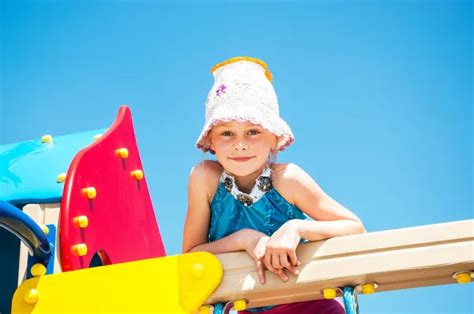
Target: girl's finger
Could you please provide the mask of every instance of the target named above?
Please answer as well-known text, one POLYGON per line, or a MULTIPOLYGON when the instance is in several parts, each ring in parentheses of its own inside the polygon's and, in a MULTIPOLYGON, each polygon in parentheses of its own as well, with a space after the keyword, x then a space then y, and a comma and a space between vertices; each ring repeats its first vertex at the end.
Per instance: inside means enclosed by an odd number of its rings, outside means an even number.
POLYGON ((261 284, 265 284, 266 280, 265 275, 263 262, 260 260, 258 261, 257 262, 257 271, 259 278, 261 284))
POLYGON ((280 258, 278 254, 272 254, 271 263, 272 263, 272 267, 276 269, 282 269, 282 267, 280 263, 280 258))
POLYGON ((267 252, 264 257, 264 263, 267 269, 272 272, 276 272, 276 271, 272 266, 272 259, 271 254, 270 254, 267 252))
POLYGON ((280 255, 279 254, 279 259, 281 267, 284 268, 288 268, 290 265, 288 258, 288 256, 286 254, 282 255, 284 254, 280 255))
POLYGON ((300 271, 294 266, 291 266, 286 269, 291 273, 291 274, 295 276, 299 275, 300 271))
POLYGON ((296 255, 296 254, 295 250, 292 250, 288 252, 288 255, 290 259, 292 265, 295 266, 297 265, 298 259, 296 255))
POLYGON ((285 282, 286 282, 290 279, 289 278, 286 273, 283 269, 279 269, 277 273, 281 280, 285 282))

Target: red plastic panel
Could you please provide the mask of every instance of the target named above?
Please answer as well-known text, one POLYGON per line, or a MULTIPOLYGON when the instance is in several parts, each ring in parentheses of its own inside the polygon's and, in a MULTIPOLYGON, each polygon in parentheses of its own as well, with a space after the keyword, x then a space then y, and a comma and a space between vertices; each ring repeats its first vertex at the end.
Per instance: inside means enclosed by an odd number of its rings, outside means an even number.
MULTIPOLYGON (((166 255, 154 213, 145 178, 139 180, 131 175, 132 171, 142 169, 134 132, 130 109, 123 105, 119 110, 116 120, 106 133, 92 144, 79 152, 72 161, 67 174, 61 206, 60 217, 60 249, 62 266, 64 271, 88 268, 93 255, 98 252, 104 264, 112 264, 162 256, 166 255), (83 189, 89 187, 95 188, 96 193, 95 197, 89 199, 83 189), (88 223, 82 220, 82 227, 74 219, 80 216, 87 216, 88 223), (116 154, 116 149, 126 148, 128 155, 122 151, 122 156, 116 154), (87 246, 87 254, 85 250, 83 244, 87 246)), ((89 197, 93 197, 94 192, 90 191, 89 197)))

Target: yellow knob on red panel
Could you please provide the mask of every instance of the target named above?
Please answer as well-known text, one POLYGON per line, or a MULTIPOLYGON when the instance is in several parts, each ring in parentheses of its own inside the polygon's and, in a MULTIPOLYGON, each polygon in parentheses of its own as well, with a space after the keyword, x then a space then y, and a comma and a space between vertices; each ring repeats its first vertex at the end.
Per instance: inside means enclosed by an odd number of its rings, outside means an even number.
POLYGON ((39 263, 35 263, 31 268, 30 271, 33 277, 44 276, 42 275, 46 274, 46 268, 43 264, 39 263))
POLYGON ((26 303, 31 304, 35 304, 39 299, 39 291, 35 289, 29 289, 25 294, 24 299, 26 303))
POLYGON ((242 299, 238 300, 233 302, 233 306, 236 311, 242 311, 246 310, 247 306, 247 304, 246 300, 242 299))
POLYGON ((66 175, 68 174, 64 173, 60 173, 57 177, 57 182, 60 183, 64 182, 66 178, 66 175))
POLYGON ((72 250, 75 255, 80 256, 85 256, 87 253, 87 245, 83 243, 81 243, 79 244, 73 245, 72 250))
POLYGON ((325 299, 334 299, 336 296, 336 290, 332 288, 325 288, 327 289, 323 289, 323 295, 325 299))
POLYGON ((89 220, 88 222, 88 217, 84 215, 80 215, 82 216, 78 216, 73 219, 74 225, 79 228, 86 228, 88 226, 89 220))
POLYGON ((96 197, 97 193, 95 188, 93 187, 85 187, 87 188, 83 188, 81 192, 84 197, 90 199, 94 199, 96 197))
POLYGON ((144 175, 142 170, 132 170, 130 176, 131 174, 131 177, 139 181, 143 179, 144 175))
POLYGON ((54 138, 50 135, 44 135, 43 137, 42 135, 41 142, 44 143, 52 143, 53 139, 54 138))
POLYGON ((116 149, 115 153, 118 158, 126 159, 128 156, 129 155, 128 150, 127 148, 118 148, 120 149, 116 149))

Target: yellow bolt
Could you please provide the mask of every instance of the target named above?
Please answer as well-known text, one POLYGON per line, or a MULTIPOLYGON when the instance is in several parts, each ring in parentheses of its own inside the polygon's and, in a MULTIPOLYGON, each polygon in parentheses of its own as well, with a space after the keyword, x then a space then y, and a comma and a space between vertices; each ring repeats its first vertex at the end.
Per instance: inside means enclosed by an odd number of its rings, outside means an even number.
POLYGON ((245 299, 241 299, 233 302, 233 306, 236 311, 242 311, 246 310, 247 306, 247 303, 245 299))
POLYGON ((47 235, 49 234, 49 229, 45 224, 41 224, 40 227, 46 236, 47 235))
POLYGON ((79 244, 73 245, 72 248, 73 253, 78 256, 85 256, 87 253, 87 245, 83 243, 81 243, 79 244))
POLYGON ((25 294, 24 299, 26 303, 31 304, 35 304, 39 299, 39 291, 35 289, 29 289, 25 294))
POLYGON ((193 277, 198 278, 202 277, 204 275, 205 269, 204 265, 200 263, 195 263, 192 265, 192 269, 191 272, 193 277))
POLYGON ((468 272, 462 272, 464 273, 459 273, 455 274, 455 277, 458 283, 463 284, 471 282, 471 274, 468 272))
POLYGON ((363 284, 362 287, 362 293, 365 294, 371 294, 375 292, 375 285, 372 283, 366 283, 368 284, 363 284))
POLYGON ((95 188, 93 187, 85 187, 87 188, 83 188, 82 191, 81 190, 83 196, 89 199, 94 199, 96 197, 97 193, 95 188))
POLYGON ((323 295, 325 299, 334 299, 336 296, 336 289, 330 288, 325 288, 327 289, 323 289, 323 295))
POLYGON ((79 228, 86 228, 88 226, 89 220, 88 222, 88 217, 84 215, 82 215, 74 218, 73 221, 74 225, 79 228))
POLYGON ((43 137, 42 135, 41 142, 44 143, 51 143, 53 141, 53 137, 50 135, 44 135, 43 137))
POLYGON ((45 273, 46 275, 46 268, 43 264, 39 263, 37 263, 32 266, 30 271, 33 277, 43 276, 45 273))
POLYGON ((57 182, 60 183, 64 182, 66 178, 66 175, 68 174, 64 173, 60 173, 57 177, 57 182))
POLYGON ((203 306, 201 306, 198 311, 198 314, 210 314, 211 312, 211 306, 207 305, 203 306))
POLYGON ((127 158, 129 153, 128 154, 128 149, 126 148, 118 148, 120 149, 116 149, 115 153, 118 158, 126 159, 127 158))
POLYGON ((130 176, 131 174, 131 177, 139 181, 143 179, 144 175, 142 170, 132 170, 130 176))

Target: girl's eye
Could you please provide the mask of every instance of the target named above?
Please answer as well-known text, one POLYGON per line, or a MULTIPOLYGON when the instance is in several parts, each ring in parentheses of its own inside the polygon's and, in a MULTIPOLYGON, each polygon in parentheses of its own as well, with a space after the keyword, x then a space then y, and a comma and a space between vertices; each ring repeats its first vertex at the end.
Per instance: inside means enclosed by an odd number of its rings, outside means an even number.
POLYGON ((255 129, 253 130, 249 130, 248 134, 251 135, 256 135, 260 133, 261 132, 255 129))
POLYGON ((231 136, 232 134, 232 132, 230 131, 225 131, 221 132, 221 135, 224 136, 231 136))

